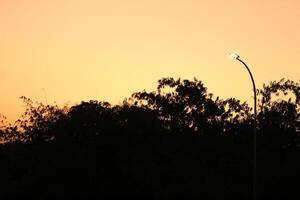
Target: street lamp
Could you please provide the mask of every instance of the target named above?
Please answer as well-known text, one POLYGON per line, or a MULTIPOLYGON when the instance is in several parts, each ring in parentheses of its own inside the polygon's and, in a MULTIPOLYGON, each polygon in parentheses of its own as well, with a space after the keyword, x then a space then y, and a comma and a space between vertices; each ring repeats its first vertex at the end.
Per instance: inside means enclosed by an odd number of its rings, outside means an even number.
POLYGON ((229 56, 233 59, 237 60, 243 64, 245 66, 249 73, 252 81, 253 86, 254 98, 254 114, 253 131, 253 200, 256 200, 256 138, 257 114, 256 101, 257 103, 256 89, 255 82, 252 74, 250 70, 247 65, 246 65, 244 61, 241 60, 239 55, 235 53, 230 53, 229 56))

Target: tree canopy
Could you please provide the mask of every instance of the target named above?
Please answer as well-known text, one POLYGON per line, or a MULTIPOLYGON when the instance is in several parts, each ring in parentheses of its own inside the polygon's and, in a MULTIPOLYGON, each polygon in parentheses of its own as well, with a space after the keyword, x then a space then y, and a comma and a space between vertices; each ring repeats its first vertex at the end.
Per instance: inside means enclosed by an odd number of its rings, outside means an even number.
MULTIPOLYGON (((0 115, 1 161, 0 169, 2 173, 0 183, 2 196, 21 197, 27 196, 35 199, 46 197, 61 199, 68 197, 107 196, 131 196, 150 197, 154 199, 166 199, 179 196, 209 199, 251 199, 253 138, 254 110, 246 103, 234 98, 222 99, 210 93, 200 80, 185 80, 170 78, 163 78, 158 81, 157 91, 148 92, 144 91, 134 93, 120 105, 112 105, 107 102, 92 100, 71 106, 45 105, 25 97, 20 98, 27 105, 23 116, 13 124, 8 124, 4 116, 0 115)), ((291 183, 299 179, 300 153, 299 123, 300 119, 300 88, 299 83, 283 79, 279 81, 273 81, 257 90, 258 98, 257 136, 258 174, 258 195, 262 198, 281 199, 281 197, 289 198, 297 194, 297 187, 291 183)))

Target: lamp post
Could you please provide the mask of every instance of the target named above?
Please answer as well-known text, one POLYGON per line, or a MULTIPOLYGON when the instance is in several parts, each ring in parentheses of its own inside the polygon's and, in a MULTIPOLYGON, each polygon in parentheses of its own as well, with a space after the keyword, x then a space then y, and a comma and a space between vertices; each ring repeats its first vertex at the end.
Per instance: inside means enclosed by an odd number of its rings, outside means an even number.
POLYGON ((240 59, 239 55, 235 53, 230 53, 229 56, 234 59, 237 60, 243 64, 246 68, 250 75, 252 82, 253 86, 254 98, 254 114, 253 131, 253 200, 256 200, 256 135, 257 117, 257 110, 256 105, 257 99, 255 82, 252 74, 249 68, 245 63, 244 61, 240 59))

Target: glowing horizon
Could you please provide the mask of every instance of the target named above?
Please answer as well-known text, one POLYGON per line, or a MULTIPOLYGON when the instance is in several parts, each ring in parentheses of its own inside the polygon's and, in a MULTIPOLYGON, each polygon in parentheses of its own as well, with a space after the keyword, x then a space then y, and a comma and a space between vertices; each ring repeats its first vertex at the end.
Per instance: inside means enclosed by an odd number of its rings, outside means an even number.
POLYGON ((140 1, 136 0, 114 0, 110 1, 82 0, 63 1, 55 0, 48 1, 30 0, 1 0, 0 5, 0 62, 1 86, 0 113, 8 117, 9 121, 15 120, 25 108, 19 98, 24 95, 34 100, 52 104, 56 102, 60 105, 68 102, 72 104, 85 100, 95 99, 117 104, 134 92, 144 90, 151 91, 155 90, 158 78, 167 77, 190 79, 194 77, 203 82, 210 92, 222 98, 235 97, 248 102, 251 106, 252 88, 251 81, 247 72, 240 64, 229 59, 228 53, 237 52, 250 67, 258 87, 261 88, 263 83, 284 78, 300 81, 300 2, 296 0, 281 1, 277 0, 247 0, 243 1, 233 0, 220 1, 214 0, 177 0, 173 1, 167 0, 140 1))

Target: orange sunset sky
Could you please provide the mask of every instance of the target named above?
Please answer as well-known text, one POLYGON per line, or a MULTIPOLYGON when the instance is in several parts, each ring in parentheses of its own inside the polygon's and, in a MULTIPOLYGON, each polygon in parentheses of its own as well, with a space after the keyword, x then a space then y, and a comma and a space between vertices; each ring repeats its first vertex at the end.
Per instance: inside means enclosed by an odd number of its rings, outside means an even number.
POLYGON ((300 81, 300 0, 126 0, 0 0, 0 69, 1 79, 0 94, 0 112, 11 121, 17 119, 24 110, 24 106, 18 97, 24 95, 35 100, 52 104, 56 102, 60 105, 66 103, 73 104, 92 99, 109 101, 113 104, 121 103, 124 97, 129 97, 132 93, 145 89, 149 91, 155 90, 158 78, 165 77, 195 78, 202 80, 211 92, 223 98, 235 97, 252 103, 252 84, 247 71, 241 64, 228 58, 228 53, 232 51, 239 53, 241 57, 249 66, 254 76, 258 89, 265 83, 285 77, 296 81, 300 81))

